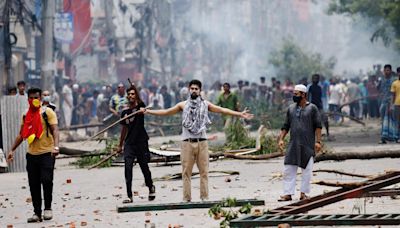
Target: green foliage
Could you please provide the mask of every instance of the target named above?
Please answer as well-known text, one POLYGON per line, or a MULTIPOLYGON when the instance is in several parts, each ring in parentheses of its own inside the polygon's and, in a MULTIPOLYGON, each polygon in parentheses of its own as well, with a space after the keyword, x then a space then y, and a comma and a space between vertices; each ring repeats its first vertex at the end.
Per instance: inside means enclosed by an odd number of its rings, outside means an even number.
POLYGON ((367 21, 370 25, 375 27, 376 29, 371 36, 371 42, 377 41, 379 38, 383 41, 386 46, 388 46, 393 42, 396 48, 400 51, 400 1, 396 0, 331 0, 330 6, 327 13, 334 14, 332 13, 348 15, 353 17, 360 16, 363 20, 367 19, 367 21))
POLYGON ((223 216, 224 220, 220 222, 220 227, 229 227, 229 222, 233 219, 237 218, 240 214, 248 214, 251 212, 252 206, 250 203, 248 203, 240 208, 238 211, 233 210, 237 203, 236 198, 232 198, 228 197, 228 198, 222 200, 221 203, 215 204, 214 206, 209 209, 208 213, 210 217, 214 217, 214 219, 218 220, 223 216))
MULTIPOLYGON (((279 148, 277 142, 277 140, 278 136, 272 135, 267 135, 265 134, 261 136, 261 151, 254 154, 267 154, 277 152, 279 152, 279 148)), ((287 138, 286 139, 287 141, 287 138)))
POLYGON ((319 73, 328 76, 332 76, 333 69, 337 61, 334 57, 332 57, 325 61, 320 53, 309 53, 305 52, 302 48, 297 45, 290 39, 285 39, 281 48, 281 49, 273 51, 268 62, 274 66, 277 72, 277 76, 283 78, 289 78, 295 81, 299 79, 304 77, 308 77, 315 73, 319 73))
POLYGON ((234 118, 231 123, 227 128, 225 131, 226 139, 226 144, 225 142, 226 147, 232 149, 251 148, 255 147, 256 140, 255 139, 250 137, 249 132, 243 125, 240 120, 234 118))
MULTIPOLYGON (((97 163, 102 159, 103 159, 104 155, 97 155, 95 156, 82 157, 73 162, 71 162, 72 165, 76 165, 80 168, 84 168, 89 167, 97 163)), ((106 141, 106 145, 105 149, 101 150, 101 153, 106 153, 104 152, 110 153, 117 147, 119 143, 119 139, 115 137, 114 138, 102 139, 101 138, 100 142, 104 140, 106 141)), ((110 159, 109 160, 103 163, 98 168, 111 167, 112 161, 114 160, 110 159)))
MULTIPOLYGON (((89 167, 99 162, 103 157, 104 156, 98 155, 94 156, 86 157, 79 158, 77 161, 70 163, 77 166, 80 168, 84 168, 89 167)), ((108 167, 110 167, 112 162, 112 161, 110 158, 109 160, 103 163, 99 166, 99 168, 108 167)))

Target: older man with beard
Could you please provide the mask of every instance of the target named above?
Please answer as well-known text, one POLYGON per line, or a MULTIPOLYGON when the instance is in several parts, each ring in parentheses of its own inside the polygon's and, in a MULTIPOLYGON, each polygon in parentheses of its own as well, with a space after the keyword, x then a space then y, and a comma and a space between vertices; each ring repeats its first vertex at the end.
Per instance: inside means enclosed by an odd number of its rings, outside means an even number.
POLYGON ((312 174, 315 152, 319 152, 321 149, 321 119, 317 106, 307 101, 307 88, 302 84, 294 86, 293 99, 294 103, 290 105, 286 114, 286 118, 279 137, 278 140, 278 145, 283 151, 284 147, 284 138, 290 130, 290 140, 285 154, 283 179, 284 187, 284 195, 277 201, 290 201, 295 192, 296 176, 298 167, 302 167, 302 182, 300 190, 300 200, 307 199, 307 195, 310 191, 310 182, 312 174))

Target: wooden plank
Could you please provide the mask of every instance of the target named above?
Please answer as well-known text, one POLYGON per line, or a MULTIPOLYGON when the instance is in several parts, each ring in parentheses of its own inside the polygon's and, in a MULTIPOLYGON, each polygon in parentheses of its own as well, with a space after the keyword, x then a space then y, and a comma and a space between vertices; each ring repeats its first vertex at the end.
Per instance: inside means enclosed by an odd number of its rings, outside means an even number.
POLYGON ((391 174, 386 175, 389 176, 393 176, 389 178, 384 180, 383 180, 364 186, 354 189, 348 191, 337 195, 335 196, 328 197, 324 199, 318 200, 314 202, 311 202, 308 204, 297 207, 299 208, 290 209, 284 212, 286 214, 292 214, 303 213, 310 210, 330 204, 346 199, 352 198, 356 198, 362 195, 366 192, 379 189, 388 186, 395 184, 400 182, 400 172, 395 172, 391 174))
MULTIPOLYGON (((135 205, 129 205, 117 206, 117 211, 118 213, 129 212, 152 211, 169 210, 192 209, 205 208, 209 208, 215 205, 216 204, 221 203, 221 201, 205 201, 203 202, 183 202, 177 203, 157 204, 135 205)), ((245 199, 241 200, 237 200, 235 205, 239 207, 248 204, 249 203, 254 206, 260 206, 265 205, 265 204, 264 200, 250 199, 245 199)))
POLYGON ((294 217, 286 217, 287 215, 280 217, 282 218, 276 219, 266 218, 262 220, 243 220, 239 218, 230 221, 230 227, 251 227, 272 226, 276 226, 282 223, 287 223, 293 226, 322 226, 355 225, 400 225, 400 220, 396 218, 399 218, 400 214, 384 214, 382 218, 368 219, 374 215, 368 214, 365 215, 355 215, 354 219, 351 215, 310 215, 306 217, 303 215, 291 215, 294 217))

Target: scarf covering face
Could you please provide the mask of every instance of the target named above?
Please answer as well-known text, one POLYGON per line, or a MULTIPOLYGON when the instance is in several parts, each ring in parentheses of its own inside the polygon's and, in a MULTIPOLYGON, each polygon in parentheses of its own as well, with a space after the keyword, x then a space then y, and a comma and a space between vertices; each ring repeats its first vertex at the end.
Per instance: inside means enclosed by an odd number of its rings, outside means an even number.
POLYGON ((29 99, 29 108, 26 114, 24 119, 24 123, 21 136, 22 135, 23 139, 27 139, 29 145, 30 144, 37 138, 39 139, 42 136, 43 132, 43 128, 41 120, 40 107, 40 101, 37 99, 29 99))
POLYGON ((208 116, 208 106, 206 102, 200 96, 195 99, 193 99, 189 98, 186 102, 183 112, 183 118, 182 123, 183 127, 187 129, 191 134, 197 135, 206 130, 207 126, 211 124, 211 122, 208 116))

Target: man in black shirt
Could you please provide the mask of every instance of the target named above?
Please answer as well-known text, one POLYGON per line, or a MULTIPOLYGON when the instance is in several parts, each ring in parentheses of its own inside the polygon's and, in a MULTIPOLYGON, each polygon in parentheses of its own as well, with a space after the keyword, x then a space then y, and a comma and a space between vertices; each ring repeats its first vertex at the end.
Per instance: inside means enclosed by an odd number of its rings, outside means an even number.
MULTIPOLYGON (((149 189, 149 193, 148 200, 155 200, 155 187, 153 184, 150 170, 148 164, 150 156, 148 145, 148 140, 149 138, 144 127, 144 117, 143 113, 139 113, 121 122, 122 126, 118 151, 119 153, 123 152, 125 163, 125 178, 128 198, 123 201, 123 203, 132 203, 132 173, 134 160, 137 159, 145 180, 146 185, 149 189)), ((122 118, 142 108, 146 108, 136 87, 132 85, 131 87, 127 89, 127 96, 130 107, 122 111, 121 118, 122 118)))
POLYGON ((329 138, 329 124, 328 119, 324 112, 323 108, 322 97, 322 89, 320 85, 319 84, 320 76, 319 74, 315 74, 313 75, 312 76, 312 84, 309 86, 308 91, 308 99, 312 104, 316 105, 319 110, 319 112, 321 116, 321 121, 323 122, 326 129, 327 135, 328 140, 329 138))

